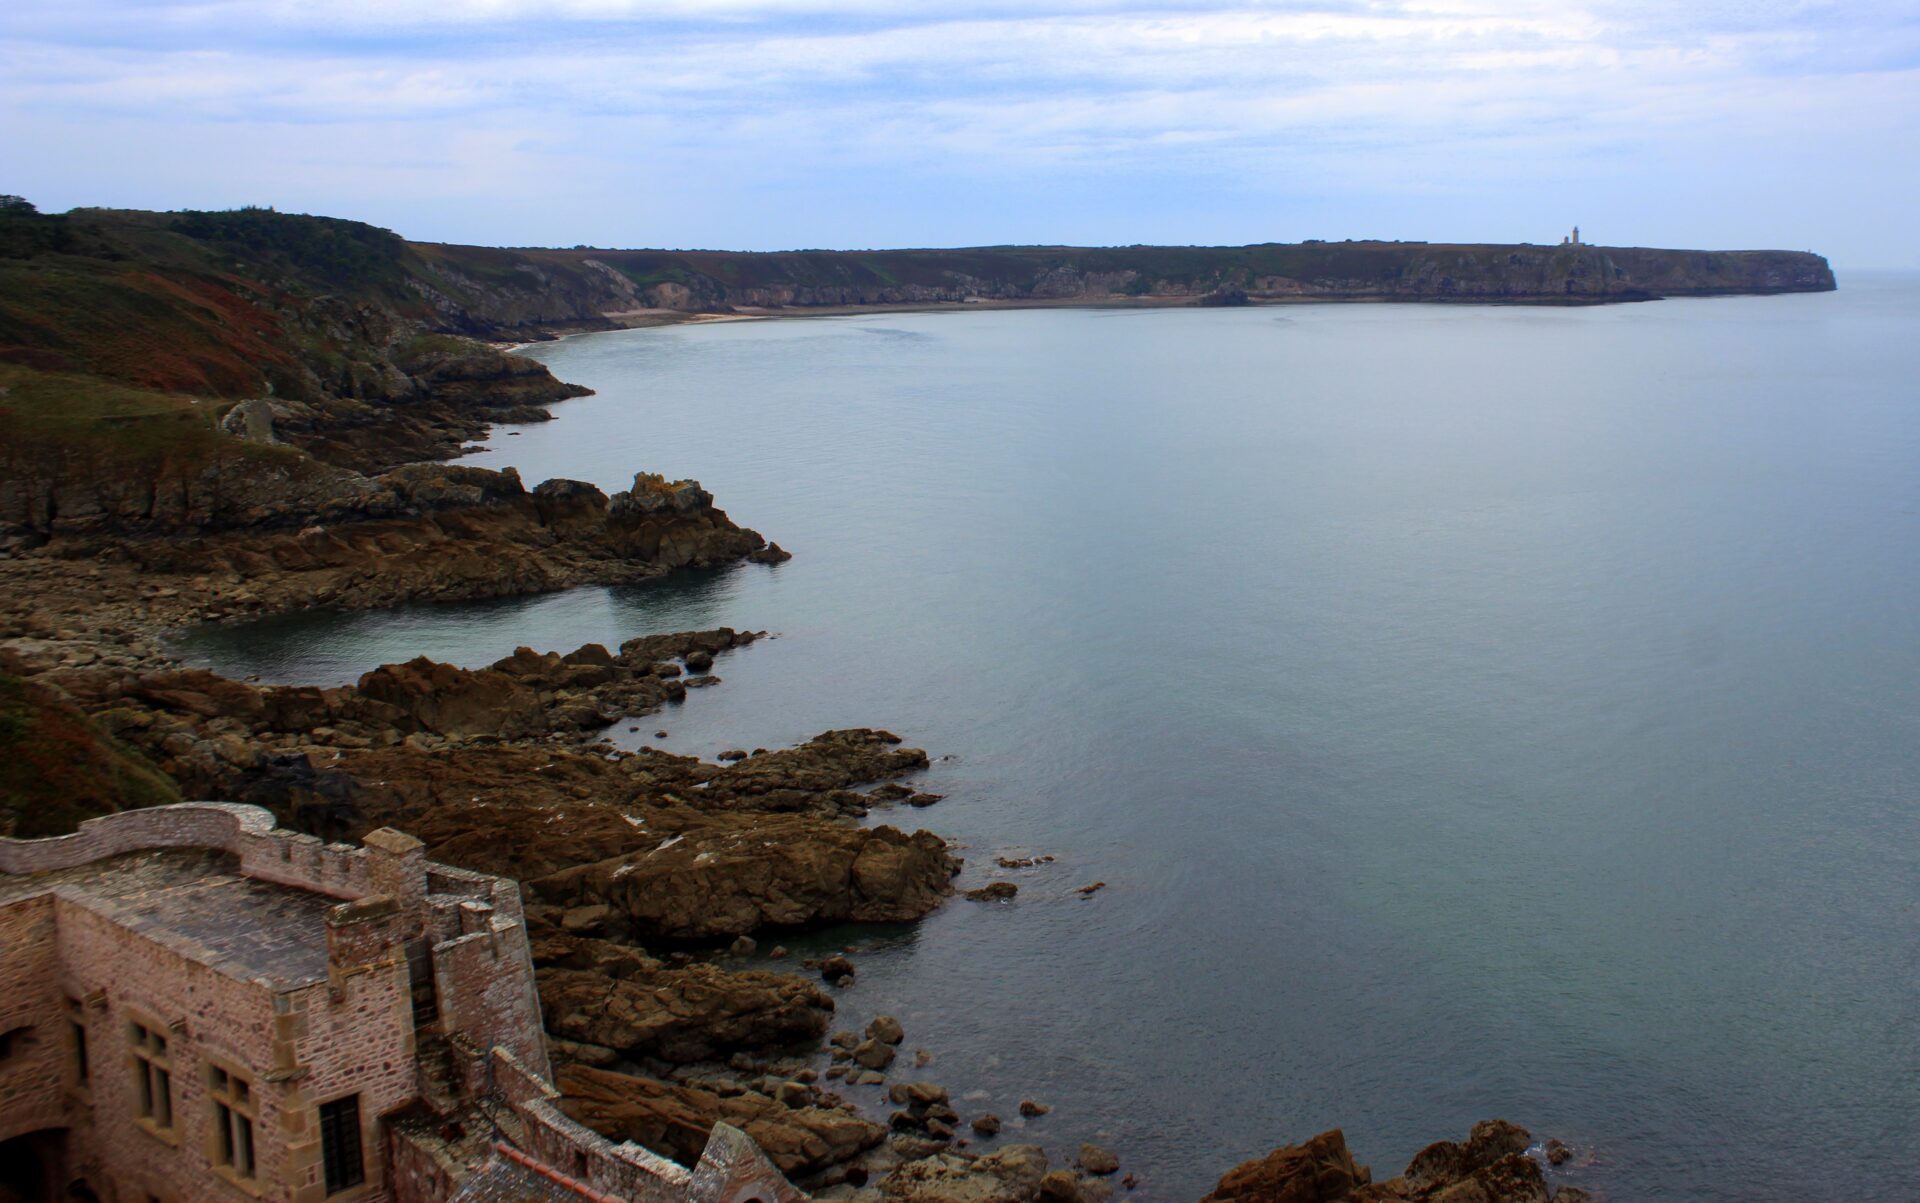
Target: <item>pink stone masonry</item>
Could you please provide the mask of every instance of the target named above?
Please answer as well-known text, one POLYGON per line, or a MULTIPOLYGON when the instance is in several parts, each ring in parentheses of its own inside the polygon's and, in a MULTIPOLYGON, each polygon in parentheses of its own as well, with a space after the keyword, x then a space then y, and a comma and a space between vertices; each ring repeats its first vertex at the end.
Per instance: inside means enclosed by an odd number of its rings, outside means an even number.
POLYGON ((632 1143, 612 1143, 569 1119, 556 1107, 518 890, 512 881, 429 863, 419 842, 390 828, 369 834, 359 849, 276 829, 268 811, 229 803, 190 803, 95 818, 73 835, 36 841, 0 839, 0 1163, 21 1167, 50 1199, 82 1186, 108 1203, 231 1199, 232 1203, 445 1203, 477 1176, 523 1164, 559 1167, 607 1197, 655 1203, 793 1203, 801 1198, 745 1134, 718 1124, 700 1165, 691 1172, 632 1143), (510 1140, 511 1160, 468 1129, 510 1140))

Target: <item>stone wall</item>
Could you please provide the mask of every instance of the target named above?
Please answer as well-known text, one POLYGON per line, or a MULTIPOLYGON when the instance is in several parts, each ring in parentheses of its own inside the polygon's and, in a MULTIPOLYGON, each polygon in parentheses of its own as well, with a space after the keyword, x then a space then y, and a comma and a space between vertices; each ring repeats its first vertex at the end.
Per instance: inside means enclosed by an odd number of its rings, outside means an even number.
POLYGON ((250 1084, 254 1109, 256 1171, 252 1185, 267 1199, 290 1199, 292 1169, 283 1132, 298 1123, 300 1103, 285 1080, 275 1080, 274 994, 264 983, 242 981, 192 961, 62 896, 53 900, 57 915, 58 969, 39 987, 60 1006, 62 994, 82 1001, 91 1071, 87 1091, 91 1107, 82 1115, 69 1111, 70 1127, 87 1135, 92 1150, 72 1167, 98 1184, 112 1183, 127 1198, 145 1192, 162 1198, 249 1199, 253 1191, 223 1180, 214 1167, 216 1139, 208 1077, 214 1068, 243 1076, 250 1084), (162 1129, 141 1118, 132 1035, 135 1022, 165 1037, 172 1088, 172 1126, 162 1129))
MULTIPOLYGON (((272 813, 256 806, 215 802, 193 802, 121 812, 86 821, 74 834, 46 839, 24 840, 0 837, 0 874, 30 874, 70 868, 133 851, 170 848, 220 849, 238 857, 244 875, 347 900, 390 891, 389 881, 374 881, 379 850, 324 843, 314 837, 275 828, 272 813)), ((522 919, 518 887, 512 881, 425 862, 422 856, 407 867, 425 875, 428 896, 487 901, 515 921, 522 919)))
POLYGON ((443 1032, 460 1034, 472 1047, 483 1050, 504 1049, 544 1079, 551 1077, 535 975, 521 925, 498 915, 489 905, 470 901, 462 906, 465 933, 433 947, 433 964, 443 1032))
POLYGON ((555 1104, 558 1094, 546 1077, 534 1073, 506 1052, 497 1049, 491 1059, 492 1082, 498 1097, 510 1106, 526 1130, 525 1151, 552 1167, 602 1193, 641 1203, 795 1203, 806 1198, 785 1179, 749 1136, 725 1123, 715 1124, 700 1163, 691 1171, 632 1142, 614 1143, 566 1116, 555 1104))
POLYGON ((53 986, 59 979, 57 934, 53 898, 42 896, 0 908, 0 1006, 0 1123, 0 1142, 37 1130, 66 1126, 68 1088, 74 1084, 63 999, 53 986))
POLYGON ((50 882, 44 892, 15 892, 0 910, 0 1033, 13 1032, 0 1068, 0 1139, 51 1128, 68 1130, 68 1170, 121 1197, 315 1203, 327 1198, 317 1109, 332 1100, 358 1094, 367 1182, 341 1198, 356 1203, 440 1203, 457 1187, 457 1168, 396 1132, 389 1141, 385 1121, 421 1099, 455 1105, 460 1094, 510 1108, 525 1155, 604 1194, 640 1203, 789 1203, 802 1199, 748 1136, 719 1124, 693 1172, 632 1143, 614 1144, 564 1115, 556 1105, 518 889, 513 882, 427 863, 418 840, 384 829, 353 849, 274 829, 269 813, 250 806, 194 802, 89 820, 75 835, 36 841, 0 840, 0 874, 33 875, 154 848, 217 849, 238 858, 241 874, 342 900, 325 915, 326 979, 276 985, 169 942, 166 931, 134 931, 90 904, 83 881, 50 882), (249 1082, 254 1112, 256 1174, 242 1184, 219 1165, 212 1078, 215 1069, 249 1082), (139 1116, 135 1023, 166 1037, 174 1121, 164 1129, 139 1116), (439 1019, 417 1032, 408 948, 429 947, 439 1019), (91 1072, 81 1081, 68 1032, 70 1014, 84 1024, 91 1072), (432 1078, 420 1054, 429 1036, 448 1057, 447 1082, 432 1078))

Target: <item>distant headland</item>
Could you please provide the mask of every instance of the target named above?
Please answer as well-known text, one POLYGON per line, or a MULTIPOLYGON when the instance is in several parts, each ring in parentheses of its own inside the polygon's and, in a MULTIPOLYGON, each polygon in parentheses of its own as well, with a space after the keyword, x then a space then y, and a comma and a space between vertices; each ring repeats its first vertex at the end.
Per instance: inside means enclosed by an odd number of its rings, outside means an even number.
POLYGON ((86 267, 87 291, 110 282, 121 306, 153 276, 239 279, 378 305, 423 330, 518 342, 550 332, 649 324, 703 314, 821 312, 850 308, 1076 304, 1230 305, 1302 301, 1364 301, 1589 304, 1681 297, 1821 291, 1835 288, 1833 271, 1819 254, 1773 250, 1712 251, 1599 246, 1571 237, 1557 245, 1315 240, 1235 246, 999 246, 947 249, 746 251, 495 248, 414 242, 366 223, 258 209, 170 213, 93 209, 42 215, 13 197, 0 213, 0 265, 37 261, 31 280, 16 277, 0 298, 0 352, 61 339, 43 302, 85 303, 67 287, 58 298, 32 295, 50 281, 42 267, 86 267), (32 321, 7 322, 6 302, 38 310, 32 321))

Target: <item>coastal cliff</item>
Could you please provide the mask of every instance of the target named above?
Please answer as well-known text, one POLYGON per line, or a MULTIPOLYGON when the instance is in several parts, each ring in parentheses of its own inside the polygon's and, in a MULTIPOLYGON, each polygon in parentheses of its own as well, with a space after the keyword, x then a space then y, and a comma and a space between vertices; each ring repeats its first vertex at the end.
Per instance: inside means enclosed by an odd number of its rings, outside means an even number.
MULTIPOLYGON (((395 824, 425 840, 434 858, 521 881, 562 1109, 606 1135, 693 1158, 718 1120, 741 1126, 798 1182, 835 1203, 1108 1203, 1119 1158, 1093 1144, 1056 1169, 1037 1145, 998 1143, 1003 1122, 982 1097, 907 1077, 931 1062, 887 1015, 836 1020, 836 991, 854 982, 858 942, 796 966, 772 940, 852 924, 912 922, 943 905, 964 865, 937 834, 857 821, 941 800, 911 784, 929 756, 874 728, 827 731, 791 748, 726 751, 715 762, 601 741, 608 730, 718 684, 716 657, 742 654, 759 636, 723 628, 509 656, 479 669, 418 659, 374 668, 351 686, 261 685, 179 665, 158 640, 187 622, 543 591, 786 553, 730 521, 698 484, 640 472, 622 492, 439 463, 498 420, 540 420, 547 404, 581 394, 536 363, 475 341, 617 325, 646 313, 975 302, 1237 304, 1300 298, 1576 302, 1833 287, 1823 260, 1799 255, 1367 244, 1232 248, 1030 248, 761 256, 660 252, 520 251, 419 245, 361 224, 273 213, 40 215, 0 207, 0 763, 0 834, 55 834, 90 815, 196 796, 267 805, 286 825, 332 840, 395 824)), ((1211 1203, 1412 1199, 1548 1202, 1547 1180, 1517 1129, 1502 1127, 1424 1151, 1401 1177, 1374 1184, 1332 1132, 1229 1173, 1211 1203)), ((1000 879, 965 895, 987 905, 1018 890, 1000 879)), ((1047 1105, 1020 1099, 1017 1124, 1047 1115, 1047 1105)), ((995 862, 1036 873, 1051 856, 995 862)))
MULTIPOLYGON (((607 283, 600 315, 611 320, 640 307, 680 311, 997 303, 1249 303, 1297 300, 1406 301, 1476 300, 1516 303, 1581 304, 1677 297, 1832 290, 1836 282, 1824 258, 1809 253, 1776 251, 1710 252, 1589 246, 1465 245, 1390 242, 1313 242, 1232 247, 1007 247, 943 250, 767 253, 632 251, 520 251, 529 271, 583 277, 590 270, 607 283)), ((476 250, 449 246, 437 251, 449 263, 476 250)))

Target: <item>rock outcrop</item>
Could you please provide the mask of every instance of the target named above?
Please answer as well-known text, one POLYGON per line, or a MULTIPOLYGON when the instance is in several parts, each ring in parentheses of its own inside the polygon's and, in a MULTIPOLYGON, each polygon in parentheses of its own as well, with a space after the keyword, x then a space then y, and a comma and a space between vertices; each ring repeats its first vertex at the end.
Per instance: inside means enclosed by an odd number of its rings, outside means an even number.
POLYGON ((620 973, 621 965, 598 957, 590 968, 570 969, 542 964, 537 980, 548 1031, 562 1039, 613 1050, 629 1059, 651 1058, 680 1063, 722 1058, 736 1051, 815 1040, 826 1032, 833 1001, 818 988, 797 975, 723 969, 698 962, 675 968, 637 954, 630 972, 620 973))
POLYGON ((1045 1151, 1033 1144, 1010 1145, 989 1154, 972 1159, 955 1153, 943 1153, 907 1163, 888 1176, 880 1186, 885 1198, 903 1203, 1029 1203, 1038 1196, 1049 1167, 1045 1151))
POLYGON ((1401 1176, 1374 1183, 1369 1170, 1355 1162, 1339 1129, 1324 1132, 1299 1145, 1287 1146, 1231 1169, 1200 1203, 1585 1203, 1586 1193, 1570 1186, 1551 1193, 1541 1164, 1526 1154, 1532 1139, 1525 1129, 1495 1119, 1476 1124, 1466 1142, 1435 1142, 1416 1155, 1401 1176))
POLYGON ((715 1122, 723 1121, 747 1131, 783 1172, 795 1177, 845 1162, 884 1140, 886 1129, 842 1107, 830 1105, 804 1089, 789 1103, 753 1090, 724 1095, 704 1088, 575 1065, 562 1065, 557 1074, 562 1109, 574 1119, 615 1140, 631 1140, 688 1165, 696 1163, 715 1122))
POLYGON ((196 595, 198 618, 274 612, 318 606, 361 610, 420 600, 451 600, 544 592, 590 583, 624 583, 656 577, 679 568, 740 561, 766 544, 760 534, 737 527, 696 483, 638 474, 631 489, 609 496, 582 482, 550 481, 527 491, 515 473, 446 465, 418 465, 368 479, 302 459, 243 470, 214 469, 220 482, 181 481, 173 494, 148 482, 105 483, 93 474, 47 476, 46 490, 16 477, 0 490, 0 525, 50 543, 47 553, 112 559, 134 570, 126 585, 134 605, 156 594, 196 595))

